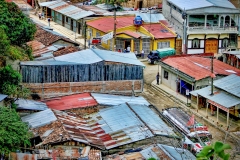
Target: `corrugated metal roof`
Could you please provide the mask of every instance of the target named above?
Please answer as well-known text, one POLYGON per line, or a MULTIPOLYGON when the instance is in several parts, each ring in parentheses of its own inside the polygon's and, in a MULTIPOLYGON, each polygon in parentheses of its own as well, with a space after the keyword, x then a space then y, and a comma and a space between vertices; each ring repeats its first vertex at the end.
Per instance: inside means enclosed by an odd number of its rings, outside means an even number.
POLYGON ((227 92, 240 98, 240 77, 234 74, 228 76, 215 81, 214 82, 214 86, 221 89, 226 91, 227 92))
POLYGON ((47 105, 45 103, 32 100, 23 99, 19 99, 14 102, 17 104, 17 109, 32 110, 38 110, 40 111, 48 109, 47 105))
POLYGON ((210 100, 227 108, 233 107, 234 106, 238 104, 240 104, 240 98, 238 98, 225 92, 226 91, 221 91, 215 88, 214 91, 214 95, 210 95, 211 93, 211 87, 209 86, 204 88, 203 88, 199 90, 197 90, 190 92, 191 94, 195 95, 197 94, 202 96, 210 100))
POLYGON ((140 95, 139 97, 125 96, 113 95, 107 94, 91 93, 91 94, 98 103, 102 105, 106 105, 113 106, 122 104, 126 103, 133 104, 146 105, 146 106, 150 105, 150 103, 142 97, 140 95))
POLYGON ((217 6, 227 8, 235 8, 233 9, 237 8, 230 2, 232 1, 226 0, 206 0, 209 2, 213 4, 215 5, 213 6, 217 6))
POLYGON ((141 118, 153 132, 154 134, 159 135, 172 136, 176 136, 176 135, 173 130, 173 129, 168 126, 155 112, 145 105, 142 105, 130 104, 130 106, 141 118))
POLYGON ((56 61, 62 61, 75 63, 86 64, 90 64, 99 62, 104 61, 116 62, 130 64, 144 66, 142 62, 141 62, 136 58, 135 54, 131 53, 122 53, 110 51, 103 50, 97 49, 85 49, 87 50, 82 50, 77 52, 69 53, 69 54, 56 57, 55 58, 56 61))
POLYGON ((146 13, 136 12, 135 15, 138 16, 138 15, 141 16, 142 20, 146 23, 159 23, 160 20, 166 20, 164 16, 162 16, 164 15, 160 13, 158 14, 154 14, 146 13))
POLYGON ((145 159, 151 158, 152 157, 157 159, 161 158, 159 154, 161 151, 161 150, 166 154, 167 154, 170 159, 173 160, 195 160, 196 158, 191 152, 185 149, 173 147, 174 146, 169 146, 161 144, 157 144, 157 146, 151 146, 146 148, 141 151, 140 152, 145 159))
POLYGON ((57 3, 57 1, 51 1, 47 2, 43 2, 38 4, 43 7, 48 6, 52 4, 57 3))
POLYGON ((190 10, 194 9, 207 7, 214 6, 222 7, 227 8, 235 8, 233 4, 230 2, 226 0, 196 0, 198 1, 187 0, 181 1, 183 0, 169 0, 169 2, 173 4, 179 8, 183 10, 185 9, 186 10, 190 10))
POLYGON ((96 119, 99 125, 105 132, 106 133, 110 135, 113 142, 116 142, 110 145, 109 143, 106 147, 107 149, 114 148, 114 147, 130 143, 148 138, 154 136, 151 132, 131 110, 126 104, 122 104, 122 105, 115 106, 102 109, 98 112, 98 115, 96 115, 96 119), (101 118, 98 117, 101 116, 101 118))
POLYGON ((169 2, 173 4, 179 8, 183 10, 186 9, 184 10, 189 10, 198 8, 209 7, 214 5, 206 0, 194 0, 196 1, 188 0, 183 0, 185 1, 179 0, 168 0, 169 2))
POLYGON ((56 57, 55 58, 56 61, 62 61, 75 63, 86 64, 90 64, 100 62, 102 61, 102 59, 90 49, 85 49, 87 50, 77 51, 79 52, 74 52, 69 54, 56 57))
POLYGON ((2 94, 0 94, 0 102, 5 99, 8 95, 2 94))
POLYGON ((93 52, 105 61, 116 62, 130 64, 142 66, 146 66, 144 64, 137 59, 134 53, 122 53, 111 51, 102 50, 98 49, 92 49, 93 52))
POLYGON ((60 6, 67 5, 67 3, 62 1, 56 1, 56 3, 53 3, 46 5, 48 8, 52 9, 56 8, 60 6))
POLYGON ((61 110, 66 110, 76 108, 81 108, 85 107, 96 106, 97 104, 97 103, 89 93, 82 93, 84 94, 79 94, 66 96, 60 97, 46 101, 47 106, 52 109, 61 110))
MULTIPOLYGON (((209 78, 211 74, 211 60, 212 59, 203 57, 195 56, 170 56, 168 57, 163 59, 160 64, 162 63, 170 66, 177 69, 178 70, 195 79, 196 80, 200 80, 205 78, 209 78)), ((214 74, 217 75, 227 75, 225 76, 232 74, 240 75, 240 69, 238 69, 225 63, 220 61, 216 59, 213 60, 213 64, 214 74)))
MULTIPOLYGON (((62 61, 50 60, 47 60, 43 61, 24 61, 20 62, 20 65, 24 66, 25 65, 38 66, 42 66, 57 65, 73 65, 78 64, 78 63, 62 61)), ((57 58, 56 56, 55 60, 57 58)))
POLYGON ((46 110, 39 112, 28 115, 21 118, 23 122, 29 123, 28 124, 31 129, 32 128, 37 128, 51 123, 52 122, 57 120, 56 116, 54 114, 51 109, 46 109, 46 110))
POLYGON ((172 158, 172 160, 194 160, 197 158, 188 150, 180 148, 176 148, 172 146, 162 145, 164 144, 158 144, 158 148, 159 147, 172 158))

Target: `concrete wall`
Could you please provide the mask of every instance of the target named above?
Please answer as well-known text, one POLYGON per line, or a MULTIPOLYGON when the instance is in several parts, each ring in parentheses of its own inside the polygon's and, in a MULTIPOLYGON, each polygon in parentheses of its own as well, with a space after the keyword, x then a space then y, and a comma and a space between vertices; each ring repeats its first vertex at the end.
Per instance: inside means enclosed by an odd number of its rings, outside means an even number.
POLYGON ((177 75, 172 73, 173 72, 169 72, 169 71, 164 69, 163 67, 161 70, 161 83, 170 88, 174 91, 175 91, 177 90, 176 85, 177 75), (168 79, 165 79, 164 76, 164 71, 168 72, 168 79))
POLYGON ((132 90, 134 90, 134 92, 142 92, 143 90, 143 81, 141 80, 124 80, 122 81, 101 81, 81 82, 72 82, 52 83, 23 83, 23 86, 30 89, 31 93, 35 95, 35 97, 41 98, 42 99, 46 98, 55 97, 73 94, 79 93, 90 92, 102 93, 123 94, 130 95, 132 94, 132 90))

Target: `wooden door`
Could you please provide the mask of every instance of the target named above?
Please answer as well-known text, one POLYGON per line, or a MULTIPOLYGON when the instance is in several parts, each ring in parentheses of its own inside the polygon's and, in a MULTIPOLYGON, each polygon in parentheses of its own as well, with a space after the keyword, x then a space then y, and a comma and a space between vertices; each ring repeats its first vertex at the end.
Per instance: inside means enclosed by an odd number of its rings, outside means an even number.
POLYGON ((176 39, 176 55, 180 55, 182 52, 182 39, 176 39))
POLYGON ((205 53, 218 53, 218 40, 216 39, 207 39, 205 42, 205 53))

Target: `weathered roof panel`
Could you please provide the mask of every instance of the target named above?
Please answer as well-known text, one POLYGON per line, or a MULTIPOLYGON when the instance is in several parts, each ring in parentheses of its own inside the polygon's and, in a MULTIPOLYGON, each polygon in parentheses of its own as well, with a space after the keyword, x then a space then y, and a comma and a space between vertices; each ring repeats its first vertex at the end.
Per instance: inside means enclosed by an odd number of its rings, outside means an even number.
POLYGON ((61 110, 66 110, 76 108, 81 108, 85 107, 96 106, 97 104, 97 103, 89 93, 81 93, 83 94, 68 95, 70 96, 57 97, 59 98, 55 99, 54 98, 47 101, 46 102, 47 106, 52 109, 61 110))
POLYGON ((214 5, 206 0, 200 0, 196 1, 188 0, 181 1, 183 0, 168 0, 169 2, 173 4, 179 8, 183 10, 186 9, 184 10, 189 10, 198 8, 209 7, 214 5))
POLYGON ((17 104, 17 109, 30 110, 38 110, 40 111, 48 109, 47 105, 45 103, 32 100, 22 99, 18 99, 14 102, 17 104))
POLYGON ((54 10, 54 8, 56 8, 60 6, 67 5, 67 3, 62 1, 56 1, 56 3, 52 3, 47 5, 47 7, 54 10))
POLYGON ((158 135, 171 136, 176 136, 172 128, 171 128, 154 112, 148 107, 144 105, 142 105, 130 104, 130 106, 138 115, 148 126, 154 133, 154 134, 158 135))
POLYGON ((240 77, 234 74, 233 74, 231 75, 230 75, 226 77, 219 79, 215 81, 214 82, 214 86, 221 89, 226 91, 227 92, 240 98, 240 77))
POLYGON ((190 151, 185 149, 173 147, 174 146, 169 146, 161 144, 158 144, 159 147, 166 153, 175 160, 183 160, 181 159, 188 160, 195 160, 196 158, 190 151))
POLYGON ((102 105, 107 105, 112 106, 122 104, 128 102, 126 103, 133 104, 146 105, 146 106, 150 105, 150 103, 142 97, 141 96, 137 97, 129 96, 121 96, 117 95, 103 94, 95 93, 91 93, 91 94, 98 103, 102 105))
POLYGON ((56 116, 54 114, 51 109, 46 109, 46 110, 39 112, 28 115, 21 118, 23 122, 29 123, 28 124, 31 129, 32 128, 37 128, 51 123, 52 122, 57 120, 56 116))
POLYGON ((52 4, 57 3, 57 1, 49 1, 47 2, 43 2, 38 4, 43 7, 48 6, 52 4))

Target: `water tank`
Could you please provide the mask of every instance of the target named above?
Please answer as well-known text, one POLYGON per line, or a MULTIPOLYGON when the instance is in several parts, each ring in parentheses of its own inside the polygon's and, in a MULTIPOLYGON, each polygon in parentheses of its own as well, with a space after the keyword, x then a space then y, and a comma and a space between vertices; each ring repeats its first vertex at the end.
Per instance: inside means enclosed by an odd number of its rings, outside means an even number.
POLYGON ((134 20, 134 25, 137 26, 141 26, 142 24, 142 20, 141 15, 140 17, 139 15, 135 17, 134 20))

